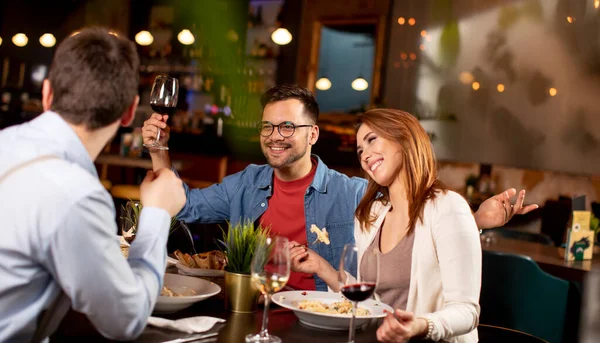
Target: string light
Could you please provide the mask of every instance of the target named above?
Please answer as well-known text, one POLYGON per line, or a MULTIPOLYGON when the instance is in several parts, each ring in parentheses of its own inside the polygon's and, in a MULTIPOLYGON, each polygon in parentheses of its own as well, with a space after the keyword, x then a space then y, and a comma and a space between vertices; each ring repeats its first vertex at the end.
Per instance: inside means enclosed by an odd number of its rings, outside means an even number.
POLYGON ((404 25, 406 21, 407 20, 403 17, 399 17, 398 20, 398 24, 400 25, 404 25))
POLYGON ((497 85, 497 89, 499 93, 500 91, 500 93, 504 92, 505 88, 505 86, 504 85, 500 83, 500 84, 497 85))
POLYGON ((550 87, 549 91, 548 89, 549 95, 553 97, 557 95, 557 89, 552 87, 551 89, 550 87))
POLYGON ((472 89, 476 91, 480 88, 480 83, 476 81, 472 83, 472 89))
POLYGON ((474 80, 474 76, 469 72, 462 72, 459 74, 459 78, 460 82, 466 85, 472 83, 474 80))
POLYGON ((422 36, 420 37, 425 37, 427 36, 427 32, 426 30, 422 30, 420 34, 422 36))
POLYGON ((420 44, 420 47, 419 47, 421 51, 424 51, 425 49, 425 45, 424 44, 420 44))
POLYGON ((408 23, 410 26, 414 26, 416 24, 416 20, 415 19, 411 17, 410 19, 409 17, 408 23))
POLYGON ((409 56, 412 61, 415 61, 416 59, 416 54, 414 53, 410 53, 410 54, 409 56))

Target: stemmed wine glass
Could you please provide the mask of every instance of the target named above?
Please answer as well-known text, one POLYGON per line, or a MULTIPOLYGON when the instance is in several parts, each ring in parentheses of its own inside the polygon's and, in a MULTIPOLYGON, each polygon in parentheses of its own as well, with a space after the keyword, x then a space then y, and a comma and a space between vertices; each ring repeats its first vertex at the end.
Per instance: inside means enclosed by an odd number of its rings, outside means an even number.
POLYGON ((245 339, 248 342, 275 343, 281 343, 281 338, 268 334, 268 312, 272 294, 282 289, 289 279, 291 263, 288 238, 275 236, 257 242, 251 267, 251 279, 254 285, 258 288, 265 298, 262 326, 260 333, 247 335, 245 339))
MULTIPOLYGON (((160 75, 155 78, 150 97, 150 104, 153 111, 159 114, 170 116, 175 113, 178 100, 178 96, 179 88, 178 79, 162 75, 160 75)), ((170 149, 168 147, 160 144, 161 129, 159 127, 157 134, 156 140, 149 144, 144 144, 145 147, 151 149, 166 150, 170 149)))
POLYGON ((375 250, 368 250, 364 252, 360 262, 358 247, 354 244, 346 244, 343 250, 339 267, 338 278, 341 293, 352 302, 352 314, 349 329, 348 343, 353 343, 355 336, 355 319, 358 302, 363 301, 371 297, 375 291, 379 276, 379 253, 375 250), (357 266, 362 271, 372 271, 365 274, 359 273, 357 278, 354 277, 357 266))

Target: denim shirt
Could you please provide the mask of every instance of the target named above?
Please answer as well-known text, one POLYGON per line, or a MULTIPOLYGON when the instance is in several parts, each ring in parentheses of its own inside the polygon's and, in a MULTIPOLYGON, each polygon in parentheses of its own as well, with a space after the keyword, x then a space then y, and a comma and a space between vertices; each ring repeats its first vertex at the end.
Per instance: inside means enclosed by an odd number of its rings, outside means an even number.
MULTIPOLYGON (((354 243, 354 212, 365 191, 366 180, 355 177, 351 178, 327 167, 318 156, 312 155, 318 162, 315 176, 305 195, 306 236, 310 247, 337 269, 339 264, 344 245, 348 243, 354 243), (310 245, 316 238, 316 234, 310 232, 310 227, 313 223, 320 228, 326 228, 329 234, 331 245, 326 245, 322 243, 310 245)), ((187 198, 185 206, 177 216, 181 221, 198 223, 220 223, 226 220, 232 223, 242 222, 249 219, 254 222, 267 210, 273 190, 273 169, 268 165, 256 165, 252 164, 240 172, 225 177, 222 182, 203 189, 192 189, 184 185, 187 198)), ((327 284, 315 275, 316 290, 327 291, 327 284)))

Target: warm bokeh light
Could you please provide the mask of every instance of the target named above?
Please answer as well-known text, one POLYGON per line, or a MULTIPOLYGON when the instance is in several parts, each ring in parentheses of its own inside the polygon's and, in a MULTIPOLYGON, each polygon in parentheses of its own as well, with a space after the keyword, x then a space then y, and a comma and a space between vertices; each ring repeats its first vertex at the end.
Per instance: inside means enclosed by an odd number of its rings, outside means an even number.
POLYGON ((426 41, 431 42, 432 39, 431 36, 429 36, 429 35, 425 37, 426 41))
POLYGON ((600 6, 600 0, 595 0, 594 3, 594 8, 598 9, 600 6))
POLYGON ((474 80, 474 76, 469 72, 462 72, 459 74, 459 78, 460 82, 466 85, 472 83, 474 80))
POLYGON ((426 30, 422 30, 420 34, 422 37, 426 37, 427 35, 427 31, 426 30))
POLYGON ((28 41, 28 37, 24 34, 22 33, 18 33, 12 37, 12 43, 19 47, 23 47, 27 45, 28 41))
POLYGON ((502 93, 503 91, 504 93, 505 88, 504 84, 501 84, 501 83, 497 85, 497 88, 498 92, 502 93))
POLYGON ((369 85, 368 84, 368 83, 364 78, 360 77, 358 78, 356 78, 351 84, 352 88, 357 91, 363 91, 367 89, 369 85))
POLYGON ((41 45, 47 48, 53 47, 56 43, 56 38, 50 33, 44 33, 39 39, 39 41, 41 45))
POLYGON ((327 78, 326 77, 322 77, 317 81, 315 85, 317 89, 324 91, 330 89, 332 85, 331 81, 327 78))
POLYGON ((410 57, 411 60, 415 61, 416 59, 416 54, 414 53, 410 53, 409 57, 410 57))
POLYGON ((0 47, 2 44, 2 38, 0 36, 0 47))
POLYGON ((406 60, 408 57, 406 53, 404 52, 403 51, 400 55, 400 57, 402 60, 406 60))
POLYGON ((271 36, 272 41, 277 44, 280 45, 284 45, 289 44, 292 40, 292 36, 290 32, 287 29, 283 28, 279 28, 273 32, 271 36))
POLYGON ((548 89, 550 90, 548 91, 550 96, 554 96, 557 95, 557 89, 552 87, 553 88, 548 89))
POLYGON ((480 88, 480 83, 475 81, 475 82, 472 83, 472 89, 476 91, 480 88))
POLYGON ((411 18, 408 19, 408 23, 410 26, 414 26, 416 24, 416 20, 415 19, 411 17, 411 18))
POLYGON ((569 23, 573 23, 574 22, 574 18, 570 16, 569 17, 568 15, 567 20, 569 23))
POLYGON ((421 51, 424 51, 425 49, 425 45, 423 44, 421 44, 419 48, 420 48, 421 51))
POLYGON ((184 45, 190 45, 194 43, 195 42, 195 38, 191 31, 187 29, 184 29, 178 33, 177 37, 179 42, 184 45))
POLYGON ((135 35, 135 39, 136 43, 142 46, 147 46, 152 44, 154 40, 154 38, 150 32, 144 30, 139 32, 135 35))
POLYGON ((403 25, 404 25, 406 21, 404 17, 399 17, 398 20, 398 24, 403 25))

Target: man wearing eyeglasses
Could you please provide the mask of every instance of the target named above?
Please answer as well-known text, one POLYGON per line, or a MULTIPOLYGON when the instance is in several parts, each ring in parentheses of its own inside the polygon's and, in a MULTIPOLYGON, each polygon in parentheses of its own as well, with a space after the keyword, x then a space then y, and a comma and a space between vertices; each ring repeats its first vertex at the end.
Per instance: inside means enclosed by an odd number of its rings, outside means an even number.
MULTIPOLYGON (((219 223, 227 220, 233 223, 250 219, 255 222, 271 227, 271 232, 285 237, 300 244, 309 246, 327 260, 337 270, 344 244, 354 242, 354 212, 365 191, 366 180, 359 178, 351 178, 327 167, 318 156, 311 154, 312 147, 318 140, 320 128, 316 125, 319 113, 319 107, 310 90, 294 85, 278 85, 268 90, 261 98, 263 109, 262 120, 258 126, 262 151, 267 161, 268 165, 250 165, 241 172, 227 176, 222 183, 203 189, 191 189, 184 184, 187 201, 185 206, 177 216, 180 220, 198 223, 219 223), (327 228, 331 244, 316 243, 318 235, 310 230, 312 223, 320 228, 327 228)), ((500 205, 505 196, 506 191, 483 204, 476 218, 481 229, 505 224, 505 208, 500 205)), ((162 130, 160 144, 166 145, 168 139, 167 116, 154 114, 144 124, 142 131, 144 143, 152 143, 156 137, 158 128, 162 130)), ((288 285, 296 289, 315 290, 327 290, 327 284, 318 277, 308 274, 292 272, 288 285)), ((171 167, 168 150, 150 150, 154 170, 171 167)))

